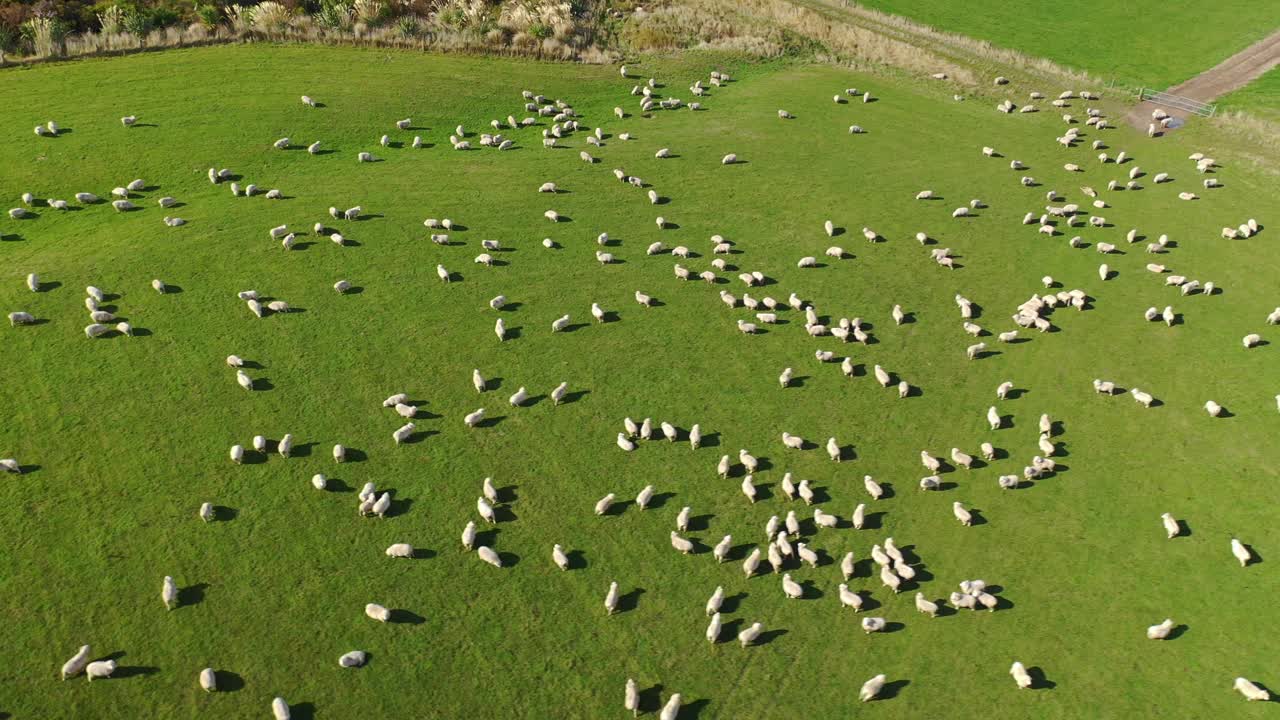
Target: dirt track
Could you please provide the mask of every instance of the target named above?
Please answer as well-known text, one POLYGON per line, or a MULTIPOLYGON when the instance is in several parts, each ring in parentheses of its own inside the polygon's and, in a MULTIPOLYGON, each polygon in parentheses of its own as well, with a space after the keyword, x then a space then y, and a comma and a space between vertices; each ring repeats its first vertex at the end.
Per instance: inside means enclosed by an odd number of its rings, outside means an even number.
MULTIPOLYGON (((1267 37, 1228 58, 1216 66, 1166 91, 1202 102, 1209 102, 1244 85, 1280 64, 1280 29, 1267 37)), ((1126 116, 1127 122, 1144 132, 1151 121, 1151 112, 1159 106, 1150 102, 1142 102, 1135 106, 1126 116)), ((1182 118, 1187 118, 1188 112, 1166 107, 1162 108, 1171 115, 1182 118)))

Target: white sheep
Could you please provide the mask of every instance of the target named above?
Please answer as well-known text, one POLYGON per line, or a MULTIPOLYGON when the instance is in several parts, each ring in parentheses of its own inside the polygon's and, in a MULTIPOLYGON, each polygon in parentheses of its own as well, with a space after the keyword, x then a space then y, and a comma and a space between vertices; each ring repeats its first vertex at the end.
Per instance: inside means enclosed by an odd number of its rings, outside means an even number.
POLYGON ((1271 697, 1268 691, 1243 677, 1238 677, 1234 680, 1232 688, 1239 692, 1249 701, 1270 701, 1271 697))
POLYGON ((1252 558, 1252 554, 1248 548, 1236 538, 1232 538, 1230 545, 1232 554, 1240 563, 1241 567, 1247 567, 1252 558))
POLYGON ((960 521, 962 525, 971 526, 973 520, 972 513, 964 507, 962 503, 958 501, 953 502, 953 513, 956 519, 960 521))
POLYGON ((104 661, 97 661, 88 663, 85 667, 86 678, 91 682, 94 678, 106 678, 111 676, 117 668, 117 664, 115 660, 108 660, 104 661))

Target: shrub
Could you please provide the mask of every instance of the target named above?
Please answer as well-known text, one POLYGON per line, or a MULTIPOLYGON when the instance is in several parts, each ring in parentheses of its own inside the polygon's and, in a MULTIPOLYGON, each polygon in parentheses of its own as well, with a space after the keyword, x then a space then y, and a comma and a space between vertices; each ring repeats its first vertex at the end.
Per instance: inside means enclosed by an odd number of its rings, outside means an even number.
POLYGON ((196 15, 201 23, 207 29, 212 29, 218 26, 222 20, 222 14, 219 8, 215 5, 201 4, 197 4, 194 10, 196 15))
POLYGON ((329 1, 324 3, 312 17, 316 25, 332 31, 339 31, 350 30, 354 22, 354 12, 351 4, 329 1))
POLYGON ((25 22, 22 26, 23 37, 30 43, 36 56, 47 57, 60 53, 61 49, 61 44, 66 35, 66 27, 57 17, 45 15, 33 17, 25 22))
POLYGON ((97 15, 101 33, 106 34, 118 34, 124 30, 125 11, 118 5, 113 4, 97 15))
POLYGON ((421 35, 422 31, 421 21, 416 16, 410 15, 404 15, 397 19, 395 23, 395 29, 398 34, 405 38, 415 38, 421 35))
POLYGON ((355 0, 352 8, 356 20, 370 27, 376 27, 386 20, 388 13, 388 6, 380 0, 355 0))
POLYGON ((293 19, 293 11, 276 0, 266 0, 255 7, 252 14, 251 26, 256 30, 267 33, 275 33, 282 32, 288 28, 293 19))
POLYGON ((151 18, 145 12, 134 10, 123 15, 122 24, 124 30, 140 39, 144 38, 151 29, 151 18))

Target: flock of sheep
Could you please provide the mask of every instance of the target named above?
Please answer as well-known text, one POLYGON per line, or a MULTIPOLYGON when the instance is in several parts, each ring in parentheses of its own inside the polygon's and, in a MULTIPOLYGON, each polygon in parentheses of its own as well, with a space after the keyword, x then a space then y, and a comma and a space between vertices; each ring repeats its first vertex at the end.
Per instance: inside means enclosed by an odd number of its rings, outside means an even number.
MULTIPOLYGON (((719 299, 731 310, 744 309, 754 314, 733 320, 737 331, 752 336, 787 312, 802 314, 807 338, 867 344, 872 337, 861 317, 822 320, 815 305, 792 293, 785 299, 754 295, 768 278, 763 269, 739 272, 742 295, 719 289, 719 299)), ((740 565, 745 577, 774 573, 785 598, 802 598, 810 591, 787 571, 794 565, 818 567, 822 558, 803 539, 801 517, 793 510, 765 522, 763 544, 752 549, 740 565)), ((1002 344, 1017 340, 1019 329, 1051 330, 1055 309, 1089 310, 1091 297, 1086 289, 1066 289, 1046 275, 1043 294, 1035 288, 1010 317, 1016 327, 990 331, 974 322, 973 302, 956 294, 959 329, 975 339, 994 334, 1002 344)), ((494 134, 480 134, 479 145, 507 151, 518 141, 496 131, 516 132, 549 117, 552 124, 542 132, 544 148, 585 136, 584 144, 597 150, 606 146, 603 128, 586 131, 572 105, 524 91, 524 119, 493 120, 494 134)), ((1106 220, 1083 209, 1108 207, 1098 191, 1086 186, 1075 193, 1046 192, 1044 211, 1027 212, 1022 223, 1051 238, 1064 234, 1064 228, 1108 228, 1106 220)), ((999 476, 998 487, 1008 490, 1055 471, 1060 424, 1042 414, 1036 446, 1016 449, 1028 458, 1021 473, 999 476)), ((646 440, 686 441, 697 451, 703 432, 697 423, 684 432, 673 423, 626 419, 614 442, 622 452, 636 452, 646 440)), ((890 536, 868 551, 881 583, 895 595, 915 582, 918 558, 904 553, 890 536)), ((960 580, 957 591, 938 601, 916 591, 915 608, 934 617, 945 603, 960 609, 997 611, 1002 603, 994 588, 982 579, 960 580)), ((83 329, 88 338, 133 334, 133 328, 99 306, 108 297, 97 287, 86 288, 90 324, 83 329)), ((712 261, 699 273, 676 262, 673 273, 681 282, 697 278, 713 286, 730 267, 721 256, 739 252, 736 243, 716 234, 710 238, 712 261)), ((757 501, 757 458, 744 448, 736 456, 722 455, 715 470, 722 479, 741 472, 741 493, 750 504, 757 501)), ((839 562, 838 602, 860 614, 870 591, 850 589, 848 583, 858 575, 856 554, 850 551, 839 562)), ((93 661, 87 644, 61 666, 63 680, 83 673, 90 681, 112 676, 115 660, 93 661)), ((633 87, 641 113, 701 108, 701 103, 659 98, 655 79, 633 87)), ((393 446, 412 438, 418 409, 403 392, 386 398, 382 404, 406 422, 390 433, 393 446)), ((1172 274, 1165 265, 1152 263, 1145 267, 1185 295, 1213 295, 1215 284, 1172 274)), ((840 463, 846 454, 836 436, 817 444, 783 430, 779 438, 784 451, 822 447, 832 462, 840 463)), ((370 482, 358 493, 358 514, 386 517, 393 499, 370 482)), ((477 522, 470 520, 461 533, 462 546, 490 566, 504 567, 497 550, 478 541, 477 522)), ((215 185, 229 183, 232 194, 279 199, 282 191, 232 182, 230 170, 209 168, 208 179, 215 185)), ((722 642, 724 587, 717 587, 706 604, 708 642, 722 642)), ((926 473, 917 483, 921 491, 939 490, 944 460, 926 448, 919 455, 926 473)), ((475 507, 481 523, 497 523, 498 489, 485 477, 475 507)), ((697 548, 687 536, 691 507, 681 509, 668 538, 674 551, 689 555, 697 548)), ((787 500, 815 504, 811 483, 787 472, 780 483, 787 500)), ((289 312, 289 305, 279 299, 264 303, 255 289, 238 293, 254 316, 289 312)), ((973 453, 955 446, 945 454, 957 467, 973 468, 976 454, 991 461, 999 450, 986 441, 973 453)), ((140 178, 113 191, 115 210, 129 213, 146 185, 140 178)), ((873 373, 878 385, 908 398, 913 388, 909 381, 876 364, 873 373)), ((845 376, 855 375, 852 357, 823 347, 813 351, 818 364, 838 367, 845 376)), ((845 527, 846 520, 821 507, 812 508, 813 528, 845 527)), ((425 219, 431 242, 448 244, 452 220, 425 219)), ((225 358, 240 387, 251 393, 256 387, 239 356, 225 358)), ((1067 148, 1083 141, 1076 117, 1063 115, 1066 130, 1055 142, 1067 148)), ((716 71, 689 88, 699 98, 731 81, 716 71)), ((303 232, 281 224, 266 233, 288 251, 303 232)), ((1108 184, 1110 192, 1134 188, 1145 173, 1136 166, 1108 184)), ((1268 700, 1268 692, 1245 678, 1236 678, 1233 687, 1249 700, 1268 700)), ((860 701, 880 697, 888 678, 879 673, 860 686, 860 701)), ((688 261, 690 248, 654 242, 645 255, 667 255, 688 261)), ((759 641, 765 626, 755 621, 733 637, 745 649, 759 641)), ((1014 661, 1008 671, 1018 688, 1032 687, 1036 681, 1022 662, 1014 661)), ((327 220, 314 223, 311 232, 342 246, 347 240, 327 220)), ((675 720, 683 703, 682 694, 673 692, 659 710, 661 720, 675 720)), ((1174 325, 1180 316, 1170 307, 1146 309, 1144 318, 1174 325)), ((1247 545, 1232 537, 1229 552, 1243 568, 1254 558, 1247 545)), ((170 610, 178 603, 177 585, 166 575, 161 584, 161 599, 170 610)), ((363 207, 329 208, 330 220, 343 222, 361 218, 363 207)), ((1145 630, 1151 640, 1169 639, 1175 625, 1167 618, 1145 630)), ((628 678, 623 698, 626 710, 641 711, 637 684, 628 678)), ((369 602, 364 614, 378 623, 392 621, 394 610, 369 602)), ((602 599, 606 614, 618 610, 621 588, 613 581, 602 599)), ((40 201, 26 193, 8 217, 20 221, 40 201)), ((1224 237, 1249 237, 1260 229, 1251 218, 1236 228, 1223 228, 1224 237)), ((941 267, 956 268, 950 248, 933 247, 928 256, 941 267)), ((1064 92, 1052 103, 1057 108, 1097 97, 1087 92, 1064 92)), ((866 616, 859 623, 865 633, 883 632, 890 623, 885 617, 866 616)), ((862 479, 869 503, 885 497, 881 483, 869 475, 862 479)), ((553 544, 549 559, 563 571, 571 568, 570 556, 560 544, 553 544)), ((487 407, 482 406, 461 417, 467 428, 484 428, 487 407)), ((716 562, 728 561, 733 535, 725 535, 710 552, 716 562)), ((362 667, 367 653, 355 649, 337 658, 343 668, 362 667)), ((949 509, 958 523, 975 524, 974 511, 955 501, 949 509)), ((472 149, 466 129, 460 124, 448 140, 455 150, 472 149)), ((401 541, 385 549, 388 558, 413 558, 415 548, 401 541)), ((1099 109, 1085 108, 1085 125, 1100 130, 1109 126, 1099 109)), ((863 529, 868 504, 858 503, 846 522, 857 531, 863 529)), ((1104 167, 1119 167, 1131 161, 1124 151, 1112 156, 1103 151, 1097 159, 1104 167)), ((871 103, 871 94, 851 87, 832 97, 837 105, 856 97, 871 103)), ((500 244, 486 239, 475 262, 489 266, 500 244)), ((1093 390, 1105 396, 1125 392, 1111 380, 1094 379, 1093 390)), ((610 493, 594 504, 595 515, 612 515, 617 495, 610 493)), ((1182 532, 1172 513, 1160 517, 1167 538, 1176 539, 1182 532)), ((207 691, 218 690, 213 668, 198 671, 198 684, 207 691)), ((950 212, 958 222, 986 204, 976 199, 950 212)), ((980 341, 964 347, 966 358, 977 361, 986 355, 987 343, 980 341)), ((1005 426, 999 408, 991 405, 985 417, 992 432, 1005 426)), ((618 167, 611 173, 616 180, 646 189, 647 184, 618 167)), ((634 497, 637 509, 648 508, 656 492, 651 484, 634 497)), ((885 308, 897 327, 911 315, 900 303, 885 308)), ((277 720, 291 717, 287 701, 277 696, 270 705, 277 720)), ((1213 173, 1219 164, 1198 154, 1191 157, 1200 173, 1213 173)), ((275 442, 275 452, 288 459, 295 442, 291 434, 275 442)), ((12 325, 33 324, 37 318, 19 309, 7 315, 12 325)), ((513 408, 526 404, 531 394, 522 386, 506 400, 513 408)), ((597 323, 609 320, 609 312, 598 302, 585 309, 597 323)), ((1149 254, 1166 254, 1171 248, 1166 235, 1145 248, 1149 254)), ((1153 395, 1136 387, 1126 391, 1146 408, 1154 403, 1153 395)), ((479 368, 470 380, 482 399, 490 389, 479 368)), ((865 226, 860 235, 871 245, 892 240, 865 226)), ((815 256, 802 256, 795 265, 809 272, 820 266, 815 256)), ((237 443, 228 452, 233 463, 241 463, 249 450, 237 443)), ((36 128, 37 136, 56 135, 60 128, 53 120, 36 128)), ((633 299, 644 308, 654 305, 654 296, 636 289, 633 299)), ((1114 279, 1118 272, 1105 263, 1097 270, 1100 283, 1114 279)), ((794 383, 794 368, 784 368, 777 380, 783 389, 794 383)), ((264 436, 253 437, 252 452, 267 453, 271 446, 264 436)), ((569 385, 563 382, 549 393, 556 405, 566 397, 569 385)), ((213 504, 204 502, 197 511, 200 520, 214 520, 213 504)), ((996 388, 997 401, 1004 401, 1015 386, 1010 380, 996 388)), ((571 319, 568 313, 552 322, 550 333, 564 330, 571 319)), ((93 193, 77 193, 76 201, 89 206, 101 202, 93 193)), ((25 278, 30 292, 44 291, 34 271, 25 278)), ((1223 407, 1210 398, 1203 407, 1212 417, 1221 415, 1223 407)), ((834 220, 824 220, 821 231, 830 238, 839 234, 834 220)), ((493 326, 499 343, 510 339, 503 320, 493 326)), ((615 262, 612 252, 597 249, 594 259, 603 264, 615 262)), ((2 459, 0 470, 21 472, 17 459, 2 459)), ((547 180, 536 191, 554 196, 561 187, 547 180)), ((838 261, 849 254, 833 245, 823 255, 838 261)), ((443 284, 455 276, 441 263, 436 273, 443 284)), ((1261 335, 1251 334, 1243 339, 1245 349, 1260 345, 1261 335)), ((289 149, 294 141, 284 136, 270 145, 275 149, 289 149)), ((1027 171, 1027 164, 1015 158, 1008 165, 1015 174, 1027 171)), ((324 474, 315 474, 311 483, 318 491, 327 488, 324 474)), ((1097 253, 1113 254, 1114 244, 1094 242, 1097 253)), ((924 202, 935 198, 932 189, 921 189, 914 198, 924 202)), ((487 304, 496 311, 509 301, 499 294, 487 304)), ((583 149, 579 159, 595 166, 601 160, 583 149)), ((346 448, 333 446, 334 462, 345 462, 346 448)), ((393 123, 398 132, 412 129, 411 118, 393 123)), ((1279 307, 1264 319, 1269 326, 1280 323, 1279 307)), ((723 166, 740 163, 736 152, 721 158, 723 166)), ((44 205, 65 210, 67 202, 49 198, 44 205)), ((935 242, 923 230, 914 236, 922 245, 935 242)), ((332 288, 343 294, 353 286, 341 279, 332 288)), ((150 285, 162 295, 168 286, 157 278, 150 285)), ((550 208, 543 216, 554 224, 562 217, 550 208)), ((1007 114, 1017 107, 1007 100, 996 108, 1007 114)), ((1021 185, 1037 186, 1033 176, 1019 175, 1021 185)), ((1203 181, 1206 191, 1222 185, 1213 177, 1203 181)), ((1002 157, 993 147, 983 147, 983 157, 1002 157)), ((164 217, 167 226, 183 226, 182 218, 164 217)), ((548 237, 542 246, 555 252, 561 246, 548 237)), ((661 147, 654 157, 668 160, 672 151, 661 147)), ((1084 246, 1080 235, 1067 240, 1071 248, 1084 246)), ((796 116, 778 109, 777 117, 786 123, 796 116)), ((359 162, 376 161, 371 152, 360 152, 359 162)), ((613 114, 623 121, 631 115, 619 106, 613 114)), ((177 202, 165 196, 157 204, 167 209, 177 202)), ((387 135, 380 136, 380 147, 396 145, 387 135)), ((306 146, 311 155, 321 151, 317 140, 306 146)), ((1152 183, 1168 183, 1168 174, 1158 173, 1152 183)), ((602 248, 610 243, 607 232, 596 238, 602 248)), ((126 129, 137 123, 134 115, 121 120, 126 129)), ((656 205, 658 194, 650 188, 645 196, 656 205)), ((414 136, 411 147, 424 147, 422 136, 414 136)), ((319 107, 312 97, 302 96, 303 104, 319 107)), ((654 222, 661 229, 669 225, 661 215, 654 222)), ((1137 230, 1129 231, 1128 243, 1137 242, 1137 230)), ((1080 166, 1068 163, 1065 170, 1081 173, 1080 166)), ((848 132, 866 132, 856 124, 848 132)), ((1034 104, 1019 112, 1036 112, 1034 104)))

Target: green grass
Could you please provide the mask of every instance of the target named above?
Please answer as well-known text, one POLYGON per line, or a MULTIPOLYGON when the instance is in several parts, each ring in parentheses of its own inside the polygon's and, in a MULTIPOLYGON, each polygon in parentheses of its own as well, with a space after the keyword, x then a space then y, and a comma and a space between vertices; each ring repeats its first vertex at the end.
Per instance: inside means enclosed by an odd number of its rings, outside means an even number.
POLYGON ((1248 0, 1225 0, 1213 3, 1171 3, 1146 0, 1131 2, 1090 1, 1066 6, 1047 0, 1030 0, 1014 3, 988 0, 960 3, 943 0, 861 0, 863 5, 910 18, 946 31, 962 34, 1093 74, 1105 80, 1164 89, 1193 77, 1269 34, 1280 24, 1280 6, 1248 0))
POLYGON ((1241 88, 1215 101, 1220 111, 1242 111, 1268 120, 1280 122, 1280 67, 1270 71, 1241 88))
MULTIPOLYGON (((1279 533, 1274 505, 1278 345, 1262 321, 1274 305, 1275 229, 1241 242, 1219 240, 1221 225, 1280 216, 1273 183, 1218 157, 1225 186, 1192 203, 1175 196, 1200 184, 1178 136, 1151 140, 1123 128, 1103 133, 1111 153, 1126 149, 1147 172, 1171 171, 1174 183, 1107 195, 1110 229, 1077 229, 1087 242, 1119 242, 1112 281, 1097 279, 1098 255, 1018 223, 1052 186, 1083 203, 1077 185, 1102 186, 1125 170, 1051 143, 1061 124, 1054 113, 1011 116, 826 66, 726 64, 738 81, 704 99, 706 109, 613 119, 613 106, 637 107, 615 69, 364 50, 254 45, 187 50, 37 67, 0 73, 0 189, 58 198, 146 179, 139 211, 121 215, 102 205, 0 224, 0 308, 29 310, 48 324, 2 331, 0 454, 39 469, 0 483, 0 614, 7 622, 0 710, 16 718, 175 717, 261 718, 280 694, 305 718, 620 718, 626 677, 695 704, 682 718, 933 717, 963 706, 999 718, 1263 717, 1270 711, 1228 690, 1237 674, 1277 686, 1274 599, 1279 533), (777 579, 671 550, 667 535, 683 505, 705 520, 690 534, 709 547, 731 532, 740 559, 772 515, 790 509, 776 488, 785 470, 822 488, 825 509, 848 518, 867 473, 893 485, 894 497, 873 504, 878 529, 806 531, 832 561, 892 536, 920 557, 924 593, 939 599, 968 577, 1000 585, 1003 610, 927 619, 864 572, 854 580, 902 630, 868 638, 838 601, 836 565, 792 570, 814 599, 785 601, 777 579), (737 243, 730 264, 774 279, 752 296, 800 294, 830 318, 862 316, 878 341, 867 346, 806 338, 797 312, 759 336, 742 336, 712 287, 672 277, 672 257, 643 255, 653 240, 693 248, 692 270, 709 268, 710 235, 737 243), (540 148, 538 128, 515 131, 521 150, 454 152, 440 143, 459 121, 476 130, 520 107, 523 88, 570 100, 588 125, 636 135, 593 151, 603 162, 580 163, 581 136, 554 152, 540 148), (960 291, 983 308, 977 322, 997 333, 1047 274, 1094 297, 1090 311, 1057 310, 1050 332, 969 363, 953 295, 960 291), (507 516, 486 538, 513 566, 499 571, 462 552, 458 540, 486 475, 508 491, 507 516), (918 454, 990 441, 1010 454, 982 469, 945 474, 954 489, 920 494, 918 454), (996 476, 1020 470, 1034 453, 1039 414, 1062 421, 1062 472, 1014 493, 998 490, 996 476), (705 642, 703 604, 718 584, 735 600, 724 619, 786 632, 755 649, 705 642), (1153 259, 1121 240, 1129 227, 1178 242, 1163 262, 1224 292, 1183 298, 1142 267, 1153 259), (302 235, 308 246, 284 253, 266 232, 279 223, 307 229, 330 207, 361 204, 370 219, 337 225, 358 247, 302 235), (652 441, 625 455, 613 445, 624 415, 704 428, 704 448, 652 441), (147 335, 85 340, 82 289, 89 284, 119 297, 108 303, 147 335), (769 460, 756 479, 772 496, 753 506, 713 471, 719 457, 744 447, 769 460), (308 479, 320 471, 353 490, 369 480, 396 491, 392 518, 357 518, 355 492, 315 492, 308 479), (108 682, 58 681, 58 666, 84 642, 131 670, 108 682), (879 363, 920 390, 910 399, 813 360, 815 348, 847 353, 867 369, 879 363), (301 445, 294 458, 233 466, 228 447, 291 432, 301 445), (379 402, 401 390, 425 404, 419 441, 396 449, 389 435, 402 422, 379 402), (292 199, 235 198, 203 177, 208 166, 227 167, 292 199), (599 518, 590 509, 608 491, 628 499, 649 483, 666 497, 660 507, 599 518), (800 271, 794 263, 833 244, 819 229, 826 218, 850 231, 835 240, 855 257, 800 271), (256 320, 234 294, 251 287, 306 311, 256 320), (1154 409, 1093 394, 1090 379, 1151 390, 1164 404, 1154 409), (784 451, 782 430, 822 443, 833 435, 853 451, 837 466, 820 450, 784 451), (566 405, 506 406, 519 385, 541 397, 562 380, 580 395, 566 405), (1013 659, 1042 668, 1055 688, 1019 693, 1006 673, 1013 659), (899 682, 896 698, 862 708, 856 689, 877 672, 899 682), (983 415, 1006 378, 1024 392, 999 406, 1014 426, 989 433, 983 415), (922 229, 960 256, 960 270, 939 269, 912 237, 922 229), (425 240, 424 217, 454 218, 462 246, 438 247, 425 240), (255 362, 260 391, 242 392, 222 360, 232 352, 255 362), (501 313, 520 336, 499 344, 486 301, 501 292, 519 307, 501 313), (230 693, 203 694, 195 677, 207 665, 240 677, 230 693), (657 208, 608 172, 615 166, 642 177, 670 202, 657 208), (380 625, 362 615, 368 601, 411 612, 423 622, 380 625), (611 579, 638 600, 626 612, 607 618, 601 603, 611 579), (1174 642, 1147 642, 1143 629, 1169 616, 1190 629, 1174 642), (1233 534, 1254 545, 1266 561, 1242 570, 1227 552, 1233 534), (585 566, 563 574, 549 561, 553 542, 581 552, 585 566), (1173 328, 1140 320, 1143 308, 1172 304, 1186 321, 1173 328), (596 265, 594 237, 603 230, 619 240, 616 266, 596 265), (186 589, 184 606, 166 613, 158 595, 164 574, 186 589), (503 267, 472 265, 483 238, 501 240, 503 267), (965 529, 950 516, 955 499, 980 509, 988 523, 965 529), (165 228, 155 197, 176 196, 186 228, 165 228), (1168 510, 1189 523, 1191 536, 1165 541, 1158 516, 1168 510), (833 105, 831 95, 850 85, 870 89, 880 102, 833 105), (270 149, 283 136, 332 148, 330 156, 270 149), (424 150, 376 148, 381 133, 436 143, 424 150), (388 560, 383 548, 403 540, 427 552, 423 560, 388 560), (950 210, 976 196, 991 205, 970 220, 951 220, 950 210), (335 660, 351 648, 371 652, 369 667, 344 671, 335 660), (1045 186, 1023 189, 1007 160, 1021 158, 1045 186), (481 405, 500 422, 469 431, 460 418, 481 405), (235 514, 206 525, 195 514, 206 500, 235 514), (37 139, 30 127, 53 117, 71 133, 37 139), (469 383, 472 367, 501 382, 479 397, 469 383), (549 323, 566 312, 583 328, 553 336, 549 323), (360 451, 361 461, 334 465, 334 442, 360 451), (1213 421, 1199 407, 1212 397, 1234 415, 1213 421), (1273 343, 1246 353, 1239 338, 1259 331, 1273 343), (55 285, 36 295, 22 287, 28 271, 55 285), (782 391, 775 377, 787 365, 805 380, 782 391), (591 302, 616 312, 615 322, 591 324, 591 302), (895 328, 888 313, 899 302, 916 320, 895 328), (664 303, 646 311, 631 299, 640 288, 664 303), (330 286, 344 277, 364 291, 339 297, 330 286), (116 119, 130 112, 152 126, 123 130, 116 119), (182 287, 179 294, 152 293, 152 277, 182 287), (446 286, 434 277, 437 262, 461 276, 446 286), (550 207, 573 219, 553 227, 541 214, 550 207), (554 197, 534 192, 546 180, 568 191, 554 197), (872 246, 860 238, 866 225, 888 240, 872 246), (327 105, 315 111, 297 102, 304 92, 327 105), (981 158, 980 146, 996 145, 1005 159, 981 158), (426 130, 393 131, 403 116, 426 130), (913 201, 926 186, 946 200, 913 201), (361 149, 386 161, 356 164, 361 149), (680 228, 658 231, 658 213, 680 228), (747 163, 720 166, 729 151, 747 163)), ((726 61, 697 55, 641 69, 681 88, 726 61)))

